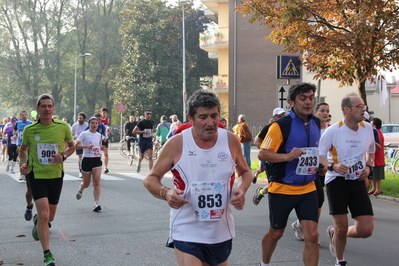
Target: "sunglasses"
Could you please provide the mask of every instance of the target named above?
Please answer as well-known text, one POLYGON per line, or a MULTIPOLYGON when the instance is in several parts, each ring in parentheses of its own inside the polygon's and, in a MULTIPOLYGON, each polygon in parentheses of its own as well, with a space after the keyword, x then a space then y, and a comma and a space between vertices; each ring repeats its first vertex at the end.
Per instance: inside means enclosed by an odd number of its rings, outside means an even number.
POLYGON ((146 113, 146 115, 152 115, 152 113, 146 113))

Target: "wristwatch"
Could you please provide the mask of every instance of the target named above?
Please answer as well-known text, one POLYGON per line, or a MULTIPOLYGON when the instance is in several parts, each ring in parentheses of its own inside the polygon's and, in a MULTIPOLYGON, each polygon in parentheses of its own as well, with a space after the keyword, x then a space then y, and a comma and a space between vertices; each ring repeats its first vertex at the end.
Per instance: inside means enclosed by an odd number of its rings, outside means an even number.
POLYGON ((67 158, 68 157, 64 154, 62 154, 63 160, 64 162, 67 158))
POLYGON ((333 164, 332 162, 332 164, 328 166, 328 170, 331 171, 333 171, 334 162, 333 164))

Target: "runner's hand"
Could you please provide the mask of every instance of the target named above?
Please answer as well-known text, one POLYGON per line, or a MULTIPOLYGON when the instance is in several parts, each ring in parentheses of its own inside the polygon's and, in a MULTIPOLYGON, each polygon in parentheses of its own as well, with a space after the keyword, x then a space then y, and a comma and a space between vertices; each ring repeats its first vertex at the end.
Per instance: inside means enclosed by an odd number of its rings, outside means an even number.
POLYGON ((21 174, 26 176, 28 173, 28 166, 25 164, 24 164, 20 166, 20 170, 21 174))
POLYGON ((241 210, 244 208, 245 202, 245 194, 241 189, 237 188, 233 190, 233 194, 232 192, 233 197, 230 198, 230 204, 232 204, 237 210, 241 210))
POLYGON ((165 198, 171 208, 178 209, 181 207, 185 204, 189 203, 190 202, 180 196, 181 195, 185 192, 179 189, 169 189, 165 194, 165 198))

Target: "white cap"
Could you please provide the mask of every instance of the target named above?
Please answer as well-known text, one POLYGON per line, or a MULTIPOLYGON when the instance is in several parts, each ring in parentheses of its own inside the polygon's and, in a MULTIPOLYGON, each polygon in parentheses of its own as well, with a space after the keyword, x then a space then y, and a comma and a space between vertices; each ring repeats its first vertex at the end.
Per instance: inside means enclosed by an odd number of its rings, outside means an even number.
POLYGON ((285 110, 283 108, 277 107, 279 108, 275 108, 273 111, 273 116, 283 114, 281 113, 285 113, 285 110))
POLYGON ((370 117, 369 113, 365 111, 363 115, 366 120, 369 120, 370 118, 370 117))

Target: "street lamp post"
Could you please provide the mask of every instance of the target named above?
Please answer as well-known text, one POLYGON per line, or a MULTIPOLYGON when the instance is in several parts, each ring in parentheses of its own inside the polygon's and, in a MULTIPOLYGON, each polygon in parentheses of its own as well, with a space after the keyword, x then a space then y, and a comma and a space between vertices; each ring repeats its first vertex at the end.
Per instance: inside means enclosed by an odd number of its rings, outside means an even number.
POLYGON ((76 111, 77 107, 76 103, 77 97, 77 59, 80 57, 90 56, 93 54, 89 53, 84 53, 86 54, 82 54, 76 57, 75 62, 75 74, 74 79, 75 77, 74 84, 74 110, 73 123, 77 122, 76 121, 76 111))
POLYGON ((182 121, 185 122, 186 120, 186 58, 185 51, 186 53, 185 44, 185 14, 184 10, 185 0, 181 0, 180 2, 182 5, 182 25, 183 39, 182 37, 183 42, 182 46, 183 58, 183 114, 182 121))

